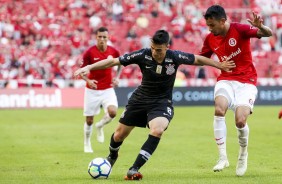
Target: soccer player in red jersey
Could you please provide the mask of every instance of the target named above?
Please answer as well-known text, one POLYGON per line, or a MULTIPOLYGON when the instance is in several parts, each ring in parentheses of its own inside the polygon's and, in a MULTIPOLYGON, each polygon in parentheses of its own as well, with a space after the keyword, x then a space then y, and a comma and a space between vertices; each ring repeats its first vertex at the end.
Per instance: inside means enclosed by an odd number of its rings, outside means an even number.
POLYGON ((278 115, 278 118, 281 119, 282 117, 282 111, 281 109, 278 115))
POLYGON ((233 60, 237 66, 230 72, 222 71, 215 86, 214 94, 215 104, 214 121, 213 123, 215 140, 217 144, 219 152, 219 160, 212 170, 216 171, 220 171, 229 166, 229 164, 226 152, 226 132, 225 115, 228 109, 232 109, 234 112, 238 138, 240 147, 236 171, 237 176, 243 176, 247 169, 247 162, 248 154, 247 150, 249 134, 249 128, 247 122, 247 118, 252 112, 257 93, 256 82, 257 84, 257 75, 256 70, 253 64, 250 46, 250 38, 259 38, 272 36, 272 30, 263 24, 262 18, 253 11, 253 20, 247 19, 250 24, 232 23, 228 22, 224 8, 218 5, 213 5, 207 9, 204 15, 205 20, 210 32, 205 39, 200 55, 210 57, 213 53, 216 54, 220 62, 228 60, 233 60))
MULTIPOLYGON (((103 126, 108 123, 116 116, 118 105, 117 98, 113 87, 116 87, 118 84, 118 80, 121 69, 122 68, 118 66, 116 79, 112 77, 112 68, 103 69, 99 70, 91 71, 88 76, 82 74, 81 76, 86 82, 84 97, 84 116, 86 116, 86 121, 84 124, 84 152, 93 152, 90 141, 92 132, 92 127, 94 116, 100 114, 100 107, 102 106, 104 110, 105 114, 101 120, 95 124, 97 131, 97 138, 98 142, 104 142, 104 137, 103 126)), ((119 52, 111 46, 107 45, 109 37, 108 29, 104 27, 100 27, 96 32, 96 36, 97 44, 91 47, 84 53, 82 67, 89 65, 108 58, 115 58, 120 56, 119 52)))

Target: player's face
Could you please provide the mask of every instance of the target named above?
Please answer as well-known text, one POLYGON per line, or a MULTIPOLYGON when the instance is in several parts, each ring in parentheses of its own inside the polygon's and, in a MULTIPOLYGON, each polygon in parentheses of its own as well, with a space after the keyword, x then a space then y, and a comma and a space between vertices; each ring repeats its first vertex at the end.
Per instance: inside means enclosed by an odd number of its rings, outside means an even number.
POLYGON ((161 44, 161 45, 153 43, 152 41, 151 43, 151 48, 152 56, 154 59, 155 60, 159 62, 162 62, 166 55, 166 51, 168 50, 168 45, 166 44, 161 44))
POLYGON ((216 36, 220 35, 224 35, 225 27, 225 20, 224 18, 219 20, 213 18, 209 18, 207 19, 206 20, 206 24, 208 27, 210 32, 216 36))
POLYGON ((102 46, 106 46, 107 44, 107 42, 109 38, 108 32, 106 31, 104 32, 97 32, 96 38, 97 42, 97 46, 99 47, 102 46))

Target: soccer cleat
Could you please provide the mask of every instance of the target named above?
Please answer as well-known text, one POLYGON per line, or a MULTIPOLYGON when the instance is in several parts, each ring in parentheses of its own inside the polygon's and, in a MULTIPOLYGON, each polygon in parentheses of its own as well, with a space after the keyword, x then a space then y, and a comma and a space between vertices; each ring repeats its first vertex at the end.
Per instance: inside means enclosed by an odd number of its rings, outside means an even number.
POLYGON ((128 170, 127 175, 123 178, 126 180, 141 180, 143 177, 141 173, 137 171, 139 170, 138 169, 132 168, 128 170))
POLYGON ((215 172, 219 172, 223 170, 225 168, 229 167, 229 162, 227 158, 221 159, 223 158, 220 158, 217 163, 213 168, 214 173, 215 172))
POLYGON ((104 141, 104 137, 103 124, 102 126, 97 123, 98 124, 95 124, 96 129, 97 133, 97 141, 101 143, 105 142, 104 141))
POLYGON ((92 144, 84 144, 84 152, 87 153, 93 153, 93 151, 91 145, 92 144))
POLYGON ((110 154, 107 158, 106 156, 106 160, 108 160, 111 165, 112 168, 115 163, 118 157, 118 153, 115 154, 117 155, 113 155, 111 152, 110 154))
POLYGON ((245 154, 240 154, 240 155, 238 159, 236 170, 236 175, 239 176, 243 176, 245 173, 247 169, 247 165, 248 153, 243 153, 245 154))

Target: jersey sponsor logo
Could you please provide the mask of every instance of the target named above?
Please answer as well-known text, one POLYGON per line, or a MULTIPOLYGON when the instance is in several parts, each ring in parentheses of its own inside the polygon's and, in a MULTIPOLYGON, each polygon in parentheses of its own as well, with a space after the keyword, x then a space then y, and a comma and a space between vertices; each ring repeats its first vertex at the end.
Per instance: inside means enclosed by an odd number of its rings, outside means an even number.
POLYGON ((93 58, 95 61, 101 59, 99 58, 93 58))
POLYGON ((138 53, 134 53, 132 54, 127 56, 128 61, 131 57, 131 59, 137 56, 142 55, 142 52, 136 52, 138 53))
POLYGON ((182 59, 185 59, 190 60, 190 58, 184 55, 180 54, 177 56, 182 59))
POLYGON ((147 66, 146 64, 145 68, 150 69, 148 68, 152 68, 152 66, 147 66))
POLYGON ((219 49, 219 47, 217 47, 213 49, 215 50, 215 51, 219 49))
POLYGON ((145 59, 150 60, 152 61, 152 57, 147 55, 145 55, 145 59))
POLYGON ((166 73, 168 75, 173 75, 171 74, 175 73, 175 69, 174 66, 176 65, 172 64, 167 65, 165 67, 167 68, 166 73))
POLYGON ((223 61, 231 60, 231 59, 241 53, 241 51, 239 47, 238 50, 234 52, 233 52, 228 56, 222 56, 221 59, 223 61))
POLYGON ((168 58, 166 58, 165 61, 167 63, 172 63, 173 62, 172 59, 168 58))
POLYGON ((237 42, 234 38, 230 38, 229 41, 228 41, 230 46, 234 47, 235 46, 237 42))

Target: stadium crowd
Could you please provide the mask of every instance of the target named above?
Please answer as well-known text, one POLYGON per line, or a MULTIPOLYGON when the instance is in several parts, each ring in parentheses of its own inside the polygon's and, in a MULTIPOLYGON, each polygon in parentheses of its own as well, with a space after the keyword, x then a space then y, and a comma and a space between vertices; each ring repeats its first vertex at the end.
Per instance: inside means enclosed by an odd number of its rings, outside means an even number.
MULTIPOLYGON (((273 0, 238 0, 234 1, 212 0, 200 1, 196 0, 92 0, 8 0, 1 1, 0 14, 0 80, 6 83, 1 87, 7 87, 9 80, 24 80, 23 84, 18 87, 30 85, 37 79, 44 80, 46 86, 58 86, 54 81, 58 79, 73 80, 73 71, 81 65, 81 56, 86 49, 95 43, 95 30, 100 26, 106 26, 112 35, 110 43, 120 50, 121 54, 146 47, 150 44, 150 35, 160 28, 168 30, 171 35, 171 48, 198 54, 204 38, 208 32, 203 16, 203 12, 207 6, 216 3, 223 5, 232 21, 243 22, 251 15, 252 11, 260 12, 264 16, 265 25, 271 27, 275 34, 273 37, 260 39, 252 42, 253 54, 259 77, 282 78, 282 6, 281 1, 273 0)), ((218 74, 217 70, 207 67, 190 67, 184 66, 179 72, 178 79, 193 78, 215 78, 218 74)), ((134 85, 141 77, 139 69, 134 66, 124 68, 121 75, 121 79, 130 79, 127 85, 134 85)), ((41 83, 38 87, 42 87, 41 83)))

